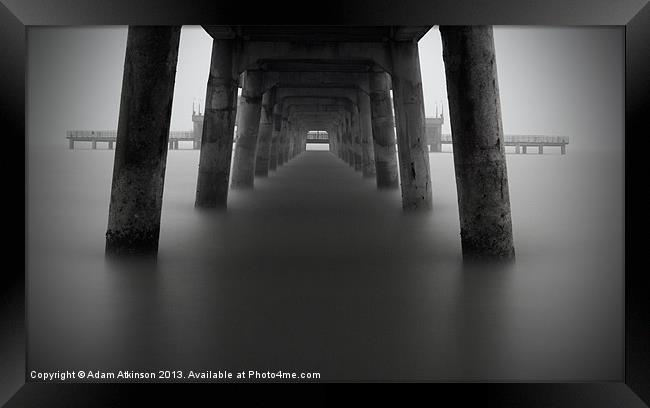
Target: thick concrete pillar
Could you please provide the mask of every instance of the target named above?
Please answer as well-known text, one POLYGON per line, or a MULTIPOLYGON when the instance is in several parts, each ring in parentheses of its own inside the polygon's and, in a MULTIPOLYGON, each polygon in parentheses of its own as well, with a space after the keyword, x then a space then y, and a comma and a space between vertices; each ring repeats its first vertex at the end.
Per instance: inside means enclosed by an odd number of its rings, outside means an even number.
POLYGON ((307 130, 303 129, 301 139, 300 150, 301 148, 301 153, 306 151, 307 137, 307 130))
POLYGON ((291 123, 288 119, 287 122, 286 143, 285 149, 286 149, 285 153, 285 157, 286 157, 285 163, 290 161, 292 158, 293 136, 293 128, 291 123))
POLYGON ((362 173, 364 177, 374 177, 376 174, 374 150, 372 134, 372 123, 370 103, 370 99, 369 94, 361 90, 357 90, 357 96, 359 112, 359 123, 361 136, 362 158, 362 173))
POLYGON ((538 154, 541 154, 539 155, 543 154, 544 145, 543 147, 543 145, 539 145, 538 148, 538 154))
POLYGON ((432 210, 432 191, 428 151, 426 143, 425 126, 425 116, 418 47, 416 42, 396 42, 391 45, 393 69, 392 81, 397 135, 403 210, 411 211, 432 210))
POLYGON ((355 168, 355 155, 353 143, 353 134, 352 119, 352 115, 351 111, 345 111, 345 128, 344 132, 346 143, 346 149, 347 161, 349 165, 353 168, 355 168))
POLYGON ((342 155, 343 157, 342 150, 343 152, 342 143, 340 128, 340 121, 339 123, 338 120, 333 129, 333 135, 336 141, 335 144, 335 152, 338 158, 342 160, 342 155))
POLYGON ((373 144, 377 182, 377 187, 381 189, 393 189, 399 186, 394 125, 390 94, 390 84, 388 74, 384 72, 370 72, 369 76, 370 98, 373 144))
POLYGON ((261 108, 263 77, 262 71, 256 70, 247 70, 245 76, 242 91, 240 107, 241 111, 237 132, 237 141, 235 150, 232 181, 231 187, 237 189, 252 189, 254 185, 254 180, 255 162, 258 138, 261 108))
POLYGON ((521 149, 519 144, 516 144, 515 147, 515 152, 516 154, 520 154, 521 149))
POLYGON ((460 217, 462 250, 464 259, 488 258, 505 259, 514 259, 515 254, 513 242, 506 162, 492 26, 440 26, 451 120, 453 148, 460 217))
POLYGON ((269 166, 271 150, 271 143, 273 128, 273 91, 269 90, 263 94, 258 135, 258 143, 255 167, 255 176, 264 177, 268 177, 269 166))
POLYGON ((96 140, 92 140, 92 149, 95 150, 97 149, 97 142, 96 140))
POLYGON ((288 117, 282 115, 281 120, 280 142, 278 147, 279 151, 278 158, 278 165, 284 165, 288 160, 288 117))
POLYGON ((561 155, 565 155, 566 153, 566 146, 567 145, 563 144, 561 146, 561 155))
POLYGON ((522 147, 522 153, 525 154, 527 153, 527 147, 528 146, 524 145, 522 147))
POLYGON ((328 135, 330 147, 330 151, 336 156, 339 157, 339 149, 337 137, 336 127, 332 125, 332 127, 328 129, 328 135))
POLYGON ((73 139, 69 139, 69 148, 70 150, 74 150, 74 141, 73 139))
POLYGON ((107 255, 137 254, 156 255, 158 248, 161 212, 169 130, 181 26, 130 26, 128 32, 118 126, 105 250, 107 255))
POLYGON ((342 115, 342 121, 340 127, 341 152, 341 158, 344 162, 349 164, 350 160, 349 150, 349 146, 347 138, 347 133, 346 116, 344 112, 342 115))
POLYGON ((108 145, 109 150, 113 150, 113 143, 114 142, 110 141, 109 140, 108 145))
POLYGON ((282 120, 280 104, 275 104, 273 110, 273 116, 272 131, 270 152, 269 165, 269 170, 276 170, 278 166, 280 150, 279 148, 280 142, 280 136, 282 120))
POLYGON ((363 168, 363 159, 361 137, 361 132, 359 120, 359 112, 357 107, 353 105, 352 110, 351 118, 352 120, 351 124, 352 130, 352 145, 354 157, 354 167, 356 171, 362 172, 363 168))
POLYGON ((202 136, 200 140, 201 145, 195 204, 197 208, 209 208, 214 207, 225 208, 227 204, 228 190, 237 102, 237 86, 232 65, 233 45, 231 40, 213 40, 210 72, 207 85, 202 136))

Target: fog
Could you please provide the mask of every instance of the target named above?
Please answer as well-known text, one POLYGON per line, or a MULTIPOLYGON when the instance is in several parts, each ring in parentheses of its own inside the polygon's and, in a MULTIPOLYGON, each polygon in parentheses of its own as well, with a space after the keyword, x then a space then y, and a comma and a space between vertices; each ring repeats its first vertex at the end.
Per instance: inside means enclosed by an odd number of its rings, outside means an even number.
MULTIPOLYGON (((490 270, 469 270, 461 262, 458 211, 452 154, 430 153, 434 212, 420 217, 401 212, 400 191, 379 192, 372 180, 364 178, 327 151, 308 151, 256 183, 254 192, 231 192, 227 213, 195 211, 193 204, 198 166, 198 150, 168 151, 158 262, 130 267, 105 263, 103 254, 114 150, 67 150, 66 129, 116 129, 126 34, 125 27, 30 28, 28 32, 28 244, 28 370, 242 369, 320 371, 324 380, 535 381, 622 381, 623 369, 623 29, 612 28, 496 27, 495 40, 505 133, 562 135, 570 138, 567 155, 549 147, 544 154, 506 155, 517 261, 513 267, 490 270)), ((171 129, 191 129, 192 100, 203 102, 210 55, 210 39, 200 28, 184 28, 182 32, 171 129)), ((426 114, 434 115, 436 102, 447 104, 439 34, 435 27, 420 42, 426 114)))
MULTIPOLYGON (((619 27, 536 27, 496 26, 495 43, 504 129, 505 133, 568 136, 571 144, 570 149, 621 149, 620 136, 623 132, 623 116, 624 30, 619 27)), ((30 27, 28 31, 28 93, 29 141, 37 145, 66 145, 65 132, 72 129, 111 130, 117 127, 127 28, 117 27, 30 27)), ((192 128, 191 115, 193 102, 204 104, 211 49, 211 37, 199 26, 184 26, 181 35, 171 126, 171 130, 188 130, 192 128)), ((436 103, 448 113, 442 49, 438 27, 433 27, 419 43, 426 116, 435 116, 436 103)), ((448 114, 442 133, 451 132, 448 114)))

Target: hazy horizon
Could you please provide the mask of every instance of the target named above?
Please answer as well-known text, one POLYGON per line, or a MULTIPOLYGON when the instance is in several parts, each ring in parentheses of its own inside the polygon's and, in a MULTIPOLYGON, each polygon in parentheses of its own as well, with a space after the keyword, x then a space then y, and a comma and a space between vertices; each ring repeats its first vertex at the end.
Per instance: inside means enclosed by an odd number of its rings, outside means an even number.
MULTIPOLYGON (((624 30, 619 27, 562 27, 496 26, 494 30, 504 131, 513 134, 542 134, 570 137, 570 150, 586 148, 622 148, 624 105, 624 30), (616 139, 621 143, 609 143, 616 139)), ((80 27, 32 27, 28 28, 27 113, 27 134, 31 145, 67 146, 64 133, 68 130, 115 130, 117 126, 127 31, 127 26, 84 26, 80 27)), ((211 37, 199 26, 184 26, 181 35, 171 123, 171 130, 190 130, 193 101, 204 105, 211 50, 211 37)), ((450 133, 445 78, 439 29, 435 25, 419 42, 426 117, 432 117, 444 104, 445 120, 442 133, 450 133)))

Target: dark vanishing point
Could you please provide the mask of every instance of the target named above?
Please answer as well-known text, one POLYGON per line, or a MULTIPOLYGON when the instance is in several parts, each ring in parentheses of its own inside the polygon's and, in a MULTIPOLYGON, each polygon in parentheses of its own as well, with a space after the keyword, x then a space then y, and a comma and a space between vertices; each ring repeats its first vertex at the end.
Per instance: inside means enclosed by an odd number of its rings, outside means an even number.
MULTIPOLYGON (((203 26, 214 39, 202 121, 195 120, 195 131, 170 134, 170 121, 181 26, 129 26, 118 127, 115 137, 115 155, 106 243, 106 255, 138 254, 157 255, 167 152, 182 140, 190 140, 200 151, 195 207, 200 208, 226 208, 229 189, 253 190, 255 177, 265 177, 306 150, 306 143, 315 138, 315 130, 326 132, 330 152, 366 177, 376 178, 377 189, 401 189, 403 211, 421 213, 433 210, 429 151, 439 149, 445 138, 440 134, 433 142, 427 131, 418 48, 418 42, 431 26, 342 27, 268 26, 203 26), (203 124, 197 138, 198 123, 203 124), (238 102, 238 87, 243 89, 238 102)), ((459 208, 463 259, 515 259, 505 153, 506 144, 522 147, 556 144, 565 152, 566 139, 514 141, 503 136, 492 26, 440 26, 443 48, 459 208)), ((111 132, 91 142, 106 141, 112 149, 111 132)), ((81 139, 69 134, 71 149, 81 139)))

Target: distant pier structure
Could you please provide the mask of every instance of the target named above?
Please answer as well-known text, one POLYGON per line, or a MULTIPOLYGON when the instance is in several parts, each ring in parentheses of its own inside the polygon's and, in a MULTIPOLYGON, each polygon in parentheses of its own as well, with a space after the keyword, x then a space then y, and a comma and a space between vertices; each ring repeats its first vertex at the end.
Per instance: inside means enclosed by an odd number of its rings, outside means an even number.
MULTIPOLYGON (((562 155, 566 154, 566 147, 569 143, 569 138, 564 136, 528 135, 505 135, 504 136, 504 146, 514 147, 514 154, 526 154, 529 148, 536 148, 539 154, 544 154, 544 147, 559 147, 562 155)), ((69 149, 73 150, 76 142, 91 142, 91 149, 97 149, 99 142, 112 151, 117 135, 117 130, 73 130, 66 133, 66 137, 69 141, 69 149)), ((200 150, 203 129, 204 113, 200 111, 200 105, 198 111, 193 109, 192 117, 193 127, 192 131, 170 131, 168 144, 170 150, 177 150, 181 149, 179 142, 191 142, 193 150, 200 150)), ((442 126, 444 122, 444 113, 438 115, 436 111, 436 117, 425 117, 425 130, 426 142, 429 152, 443 152, 442 145, 452 145, 452 135, 442 133, 442 126)), ((323 131, 309 131, 307 137, 306 143, 316 143, 321 144, 330 142, 327 132, 323 131)))
MULTIPOLYGON (((65 132, 69 143, 69 149, 74 150, 76 142, 90 142, 93 150, 98 149, 98 143, 110 150, 114 149, 114 147, 117 137, 117 130, 73 130, 65 132)), ((204 117, 204 113, 200 112, 200 105, 198 111, 193 108, 192 118, 193 126, 192 130, 184 131, 170 131, 169 134, 168 146, 169 150, 176 150, 180 149, 180 142, 191 142, 192 149, 196 150, 200 149, 204 117)))
MULTIPOLYGON (((522 135, 504 134, 504 145, 507 147, 514 147, 514 153, 519 154, 526 154, 529 148, 536 148, 539 154, 544 154, 544 147, 559 147, 562 155, 566 155, 566 147, 569 143, 569 138, 565 136, 531 135, 522 135)), ((425 129, 426 143, 430 152, 443 152, 442 145, 453 145, 451 134, 442 134, 442 126, 444 123, 444 112, 439 115, 436 107, 436 116, 425 118, 425 129)))

